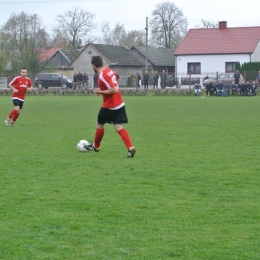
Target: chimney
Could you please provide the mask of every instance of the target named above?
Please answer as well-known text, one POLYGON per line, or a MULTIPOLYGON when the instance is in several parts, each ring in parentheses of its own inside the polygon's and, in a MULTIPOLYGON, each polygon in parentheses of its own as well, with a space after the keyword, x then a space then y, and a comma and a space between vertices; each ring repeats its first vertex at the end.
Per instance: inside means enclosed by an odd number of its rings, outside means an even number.
POLYGON ((219 29, 227 29, 227 21, 220 21, 219 24, 219 29))

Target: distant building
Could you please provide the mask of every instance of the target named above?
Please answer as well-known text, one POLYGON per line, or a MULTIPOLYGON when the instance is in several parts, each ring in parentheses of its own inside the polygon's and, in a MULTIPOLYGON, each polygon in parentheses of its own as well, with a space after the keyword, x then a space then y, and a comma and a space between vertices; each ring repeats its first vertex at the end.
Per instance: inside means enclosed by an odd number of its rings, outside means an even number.
MULTIPOLYGON (((174 49, 159 48, 153 47, 147 47, 147 67, 149 72, 150 70, 153 74, 154 72, 155 71, 162 72, 164 69, 167 74, 174 74, 175 72, 175 64, 174 49)), ((145 64, 146 62, 146 46, 135 46, 131 47, 131 49, 145 64)))
POLYGON ((227 21, 221 21, 218 28, 196 29, 190 29, 185 37, 174 53, 175 57, 176 72, 178 76, 182 75, 205 76, 217 72, 226 73, 235 71, 235 66, 237 62, 243 63, 248 62, 256 62, 260 61, 260 26, 256 27, 241 27, 227 28, 227 21))
POLYGON ((99 55, 103 58, 104 66, 109 67, 116 71, 120 77, 120 83, 124 85, 127 83, 122 81, 127 79, 130 75, 135 75, 137 71, 141 74, 143 69, 145 65, 131 50, 125 47, 113 45, 101 44, 87 43, 82 49, 71 61, 67 66, 74 68, 74 73, 83 72, 87 72, 91 80, 94 74, 94 72, 91 63, 91 58, 95 55, 99 55))

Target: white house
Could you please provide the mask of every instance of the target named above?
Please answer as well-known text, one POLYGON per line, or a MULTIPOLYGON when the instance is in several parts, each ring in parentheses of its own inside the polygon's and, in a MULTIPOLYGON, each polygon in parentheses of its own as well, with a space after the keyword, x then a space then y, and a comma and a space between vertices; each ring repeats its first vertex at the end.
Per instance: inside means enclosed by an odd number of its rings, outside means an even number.
POLYGON ((226 20, 221 22, 219 22, 219 28, 197 29, 190 29, 180 45, 179 46, 174 53, 175 57, 175 63, 176 75, 180 76, 191 75, 194 77, 204 77, 204 76, 216 74, 216 72, 223 73, 234 72, 236 63, 238 62, 242 63, 247 62, 260 62, 260 26, 256 27, 240 27, 228 28, 226 20))

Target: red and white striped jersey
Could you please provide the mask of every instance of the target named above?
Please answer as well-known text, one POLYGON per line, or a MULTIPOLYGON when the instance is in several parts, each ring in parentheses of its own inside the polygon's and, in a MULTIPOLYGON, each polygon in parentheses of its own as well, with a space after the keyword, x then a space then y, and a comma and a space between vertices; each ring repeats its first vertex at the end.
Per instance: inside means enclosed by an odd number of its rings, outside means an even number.
POLYGON ((20 76, 16 76, 10 83, 10 85, 14 86, 18 91, 17 93, 13 93, 12 95, 12 99, 18 99, 22 101, 24 101, 25 96, 26 94, 27 88, 32 86, 31 80, 27 77, 24 78, 20 76))
MULTIPOLYGON (((99 74, 98 81, 98 86, 100 89, 101 90, 105 90, 117 87, 119 87, 118 84, 118 80, 115 73, 112 69, 108 68, 106 68, 99 74)), ((124 106, 125 104, 124 102, 121 94, 119 90, 118 92, 114 93, 115 94, 107 95, 103 94, 103 102, 102 107, 114 110, 118 109, 124 106)))

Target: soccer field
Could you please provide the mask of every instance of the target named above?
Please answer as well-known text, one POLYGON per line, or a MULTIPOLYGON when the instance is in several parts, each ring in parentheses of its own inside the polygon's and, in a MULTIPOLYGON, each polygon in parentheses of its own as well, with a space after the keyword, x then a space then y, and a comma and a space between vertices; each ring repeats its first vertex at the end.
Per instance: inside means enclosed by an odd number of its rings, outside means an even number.
POLYGON ((10 96, 0 96, 0 115, 2 119, 0 159, 0 259, 14 260, 27 259, 66 259, 70 260, 87 259, 132 259, 229 260, 253 260, 260 259, 259 243, 260 239, 260 167, 259 162, 260 96, 252 97, 238 97, 152 96, 124 96, 129 123, 125 125, 137 150, 135 158, 126 158, 126 149, 120 138, 111 125, 106 125, 105 135, 99 153, 89 152, 83 153, 77 152, 76 145, 81 138, 93 142, 96 117, 101 104, 101 98, 94 96, 27 96, 21 114, 17 122, 18 127, 4 127, 4 120, 13 107, 10 96))

